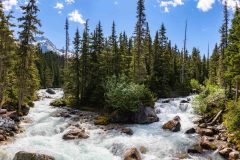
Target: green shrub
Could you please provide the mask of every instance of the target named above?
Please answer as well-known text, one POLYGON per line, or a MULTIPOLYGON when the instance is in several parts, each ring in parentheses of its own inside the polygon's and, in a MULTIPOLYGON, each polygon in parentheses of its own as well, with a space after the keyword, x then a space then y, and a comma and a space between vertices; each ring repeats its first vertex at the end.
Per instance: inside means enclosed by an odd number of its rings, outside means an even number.
POLYGON ((201 87, 198 80, 194 79, 191 79, 190 83, 191 87, 193 90, 198 90, 196 91, 200 90, 201 87))
POLYGON ((207 84, 207 85, 199 95, 194 98, 193 105, 198 114, 202 114, 208 116, 210 116, 214 114, 224 107, 224 98, 225 98, 224 94, 224 90, 218 86, 214 85, 207 84), (206 107, 217 106, 217 108, 208 108, 206 107), (209 105, 212 104, 214 105, 209 105))
POLYGON ((154 104, 154 100, 153 95, 145 85, 141 85, 130 82, 126 76, 121 76, 118 78, 114 76, 113 76, 106 81, 105 90, 105 96, 106 106, 112 110, 116 110, 122 112, 136 112, 141 103, 142 104, 148 106, 153 106, 154 104))

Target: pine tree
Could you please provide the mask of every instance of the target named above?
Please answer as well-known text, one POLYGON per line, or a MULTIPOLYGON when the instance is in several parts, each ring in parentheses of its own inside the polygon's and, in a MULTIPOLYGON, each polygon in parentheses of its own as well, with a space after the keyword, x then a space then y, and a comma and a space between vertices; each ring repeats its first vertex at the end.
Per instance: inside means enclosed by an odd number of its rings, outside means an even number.
POLYGON ((146 26, 146 31, 144 41, 144 46, 143 44, 144 48, 145 58, 145 63, 147 74, 148 78, 149 77, 151 76, 152 68, 152 41, 150 33, 150 28, 149 30, 148 22, 146 26))
POLYGON ((237 102, 238 98, 238 94, 240 77, 240 72, 239 67, 240 69, 240 62, 239 64, 240 58, 240 51, 239 53, 240 47, 240 24, 240 14, 239 9, 237 6, 236 9, 233 20, 232 21, 232 26, 230 30, 229 39, 229 44, 226 50, 225 59, 225 63, 227 67, 227 71, 226 71, 225 75, 228 80, 229 81, 234 82, 236 87, 235 89, 236 93, 235 98, 237 102))
POLYGON ((41 26, 40 20, 37 18, 37 14, 39 11, 36 0, 29 0, 28 4, 25 6, 20 6, 23 11, 23 16, 17 20, 21 23, 18 28, 22 29, 19 33, 19 38, 20 42, 18 54, 18 62, 16 70, 17 79, 18 99, 18 111, 20 114, 22 105, 27 101, 32 100, 34 93, 38 87, 39 83, 38 75, 36 67, 34 61, 36 57, 36 52, 35 48, 30 44, 35 41, 33 37, 37 34, 41 34, 41 33, 38 29, 39 26, 41 26))
POLYGON ((65 29, 64 27, 65 31, 65 39, 66 37, 65 44, 65 48, 66 46, 65 51, 65 66, 67 69, 68 63, 68 55, 70 42, 69 33, 69 22, 67 17, 65 23, 65 29))
POLYGON ((144 38, 146 30, 146 18, 145 11, 144 0, 138 0, 137 5, 137 22, 135 28, 134 47, 133 56, 133 60, 132 64, 133 66, 133 75, 135 82, 143 82, 146 78, 146 71, 145 60, 143 50, 143 46, 144 38))
POLYGON ((82 102, 86 101, 86 93, 88 85, 89 75, 88 76, 89 66, 89 62, 90 46, 90 37, 89 32, 88 19, 85 24, 85 28, 83 33, 82 44, 81 53, 82 51, 81 59, 81 63, 82 67, 81 72, 81 100, 82 102))
POLYGON ((16 51, 16 46, 13 37, 13 31, 9 29, 14 25, 9 22, 11 17, 12 19, 11 12, 7 17, 5 14, 3 10, 2 2, 0 2, 0 20, 1 18, 0 25, 0 73, 0 110, 6 101, 10 98, 8 94, 9 90, 14 84, 12 83, 14 78, 13 67, 15 65, 16 51))
POLYGON ((218 76, 219 59, 220 57, 218 45, 216 44, 211 57, 210 59, 209 66, 209 80, 211 84, 217 84, 217 79, 218 81, 217 74, 218 76))
POLYGON ((201 79, 201 62, 200 51, 196 48, 194 47, 192 52, 191 61, 191 78, 194 79, 198 80, 200 83, 201 79))

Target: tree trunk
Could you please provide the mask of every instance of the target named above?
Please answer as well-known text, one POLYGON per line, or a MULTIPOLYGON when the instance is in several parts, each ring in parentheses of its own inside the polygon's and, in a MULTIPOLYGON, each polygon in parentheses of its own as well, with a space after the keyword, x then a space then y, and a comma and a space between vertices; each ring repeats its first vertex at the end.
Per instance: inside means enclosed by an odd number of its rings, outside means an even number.
POLYGON ((236 93, 235 97, 236 103, 238 100, 238 98, 239 94, 238 96, 239 83, 237 79, 236 81, 236 93))

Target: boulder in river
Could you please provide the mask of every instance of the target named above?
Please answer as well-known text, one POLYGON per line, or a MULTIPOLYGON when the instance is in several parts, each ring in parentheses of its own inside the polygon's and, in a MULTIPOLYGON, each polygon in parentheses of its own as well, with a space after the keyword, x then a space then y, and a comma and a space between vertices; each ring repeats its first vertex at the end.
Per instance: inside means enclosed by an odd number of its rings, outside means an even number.
POLYGON ((0 109, 0 116, 2 114, 6 114, 7 112, 7 110, 5 109, 0 109))
POLYGON ((196 133, 196 129, 195 128, 191 128, 187 130, 186 129, 185 134, 192 134, 196 133))
POLYGON ((194 145, 187 150, 188 153, 197 154, 201 154, 203 151, 202 147, 198 144, 197 144, 195 145, 194 145))
POLYGON ((230 153, 234 150, 231 148, 226 147, 226 148, 221 149, 219 152, 220 155, 226 158, 228 158, 230 153))
POLYGON ((229 155, 229 159, 232 160, 238 160, 239 158, 239 152, 237 151, 232 151, 229 155))
POLYGON ((133 113, 129 112, 127 113, 123 113, 116 111, 115 111, 111 114, 109 118, 109 122, 114 123, 120 123, 127 124, 131 123, 140 124, 148 124, 153 123, 159 121, 159 119, 154 109, 155 108, 149 107, 145 107, 141 105, 138 109, 137 112, 133 113))
POLYGON ((140 152, 136 149, 138 148, 133 147, 135 148, 132 148, 126 151, 124 155, 124 160, 142 160, 140 152))
POLYGON ((124 133, 128 135, 133 135, 133 130, 130 128, 123 128, 122 131, 122 133, 124 133))
POLYGON ((51 95, 56 94, 54 90, 49 88, 45 91, 49 94, 53 94, 51 95))
POLYGON ((178 116, 177 115, 174 119, 169 121, 162 126, 163 129, 167 129, 173 132, 177 132, 180 131, 181 127, 180 121, 180 117, 178 116))
POLYGON ((208 128, 197 128, 196 132, 202 136, 214 136, 215 134, 213 130, 208 128))
POLYGON ((70 129, 67 133, 63 135, 63 139, 66 140, 81 139, 85 139, 89 138, 89 137, 85 131, 85 129, 81 129, 76 127, 72 127, 72 129, 70 129))
POLYGON ((216 150, 217 148, 217 147, 214 143, 209 141, 207 137, 202 137, 200 144, 203 149, 210 150, 216 150))
POLYGON ((55 160, 55 158, 51 156, 45 155, 44 154, 32 153, 21 151, 17 153, 16 152, 14 159, 12 160, 55 160))

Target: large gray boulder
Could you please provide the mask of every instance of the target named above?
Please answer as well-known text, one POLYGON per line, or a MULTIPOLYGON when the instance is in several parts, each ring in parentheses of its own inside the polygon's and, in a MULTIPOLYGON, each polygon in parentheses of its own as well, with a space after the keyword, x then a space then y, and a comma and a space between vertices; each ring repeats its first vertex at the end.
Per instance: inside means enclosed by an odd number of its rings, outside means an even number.
POLYGON ((44 154, 32 153, 21 151, 17 153, 16 152, 14 159, 12 160, 55 160, 55 158, 51 156, 45 155, 44 154))
POLYGON ((131 123, 136 124, 148 124, 156 122, 160 121, 159 120, 159 119, 154 109, 155 108, 149 107, 144 107, 142 104, 135 113, 131 112, 123 113, 116 111, 111 114, 109 118, 110 123, 120 123, 127 124, 131 123))

